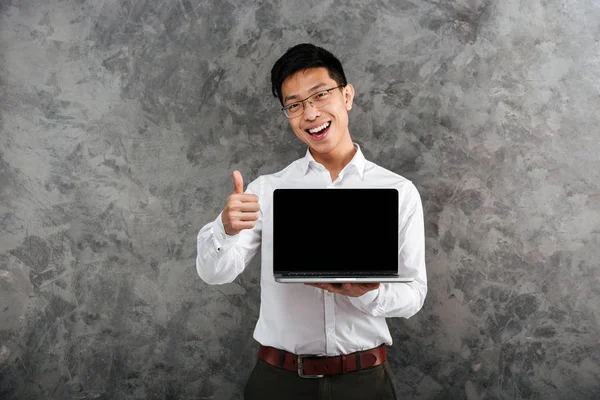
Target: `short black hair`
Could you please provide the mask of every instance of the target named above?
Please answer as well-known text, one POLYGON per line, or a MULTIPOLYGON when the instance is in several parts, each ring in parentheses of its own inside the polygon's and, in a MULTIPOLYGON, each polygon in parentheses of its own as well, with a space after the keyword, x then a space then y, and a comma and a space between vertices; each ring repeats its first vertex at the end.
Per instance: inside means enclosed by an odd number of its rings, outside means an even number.
POLYGON ((327 69, 330 77, 337 82, 338 85, 347 85, 346 77, 340 60, 330 52, 323 48, 307 43, 303 43, 294 46, 288 49, 284 55, 278 59, 272 68, 271 73, 271 82, 273 95, 278 98, 283 106, 281 90, 284 81, 296 72, 305 70, 311 68, 323 67, 327 69))

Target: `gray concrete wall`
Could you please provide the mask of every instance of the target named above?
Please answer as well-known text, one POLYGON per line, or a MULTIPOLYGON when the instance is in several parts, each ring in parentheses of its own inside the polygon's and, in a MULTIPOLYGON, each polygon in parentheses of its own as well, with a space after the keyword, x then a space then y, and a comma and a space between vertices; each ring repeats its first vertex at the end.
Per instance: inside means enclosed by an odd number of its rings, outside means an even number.
POLYGON ((255 360, 257 346, 251 337, 259 306, 258 257, 234 284, 208 287, 195 275, 195 233, 219 213, 232 189, 231 171, 238 168, 248 182, 262 174, 275 172, 305 153, 270 94, 269 73, 272 63, 289 47, 305 40, 328 48, 340 57, 357 92, 350 131, 369 159, 414 181, 422 194, 426 221, 429 294, 422 312, 408 320, 389 320, 395 342, 389 357, 402 399, 600 399, 600 143, 600 5, 596 0, 296 1, 0 0, 0 399, 237 399, 255 360))

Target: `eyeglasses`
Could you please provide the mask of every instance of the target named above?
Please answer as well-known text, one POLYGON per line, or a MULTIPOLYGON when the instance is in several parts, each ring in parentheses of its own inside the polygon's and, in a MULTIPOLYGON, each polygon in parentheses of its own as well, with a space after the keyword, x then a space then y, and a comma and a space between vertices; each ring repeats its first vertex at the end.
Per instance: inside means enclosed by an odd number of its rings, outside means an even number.
POLYGON ((331 98, 331 91, 341 88, 347 85, 340 85, 340 86, 318 92, 310 96, 303 100, 289 104, 282 109, 287 118, 293 118, 299 116, 304 113, 305 107, 304 102, 306 101, 312 106, 316 108, 322 107, 326 105, 330 102, 331 98))

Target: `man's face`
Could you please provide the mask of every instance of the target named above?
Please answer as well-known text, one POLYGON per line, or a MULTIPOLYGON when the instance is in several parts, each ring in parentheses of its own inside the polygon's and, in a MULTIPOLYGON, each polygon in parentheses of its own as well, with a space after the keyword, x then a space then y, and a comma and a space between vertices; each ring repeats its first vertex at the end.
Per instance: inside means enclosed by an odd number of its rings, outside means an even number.
MULTIPOLYGON (((324 106, 317 108, 310 105, 308 101, 304 102, 304 113, 298 116, 289 118, 290 125, 296 136, 302 141, 309 146, 313 153, 326 154, 349 144, 353 149, 348 128, 348 112, 352 107, 354 89, 350 84, 345 87, 329 92, 329 102, 324 106)), ((300 71, 292 75, 283 82, 281 90, 284 106, 304 99, 316 93, 339 86, 337 82, 330 77, 326 68, 320 67, 300 71)))

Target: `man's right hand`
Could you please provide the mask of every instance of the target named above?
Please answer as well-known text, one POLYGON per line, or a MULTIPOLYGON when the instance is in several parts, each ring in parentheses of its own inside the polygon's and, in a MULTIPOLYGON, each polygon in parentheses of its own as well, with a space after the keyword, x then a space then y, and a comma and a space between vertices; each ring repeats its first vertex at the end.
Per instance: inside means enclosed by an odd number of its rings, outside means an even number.
POLYGON ((260 206, 258 202, 258 196, 254 194, 244 194, 243 185, 243 179, 241 173, 236 170, 233 173, 234 187, 233 193, 229 196, 222 214, 222 220, 225 230, 228 235, 237 235, 241 230, 253 228, 259 215, 260 206))

